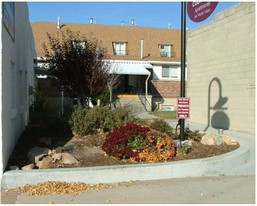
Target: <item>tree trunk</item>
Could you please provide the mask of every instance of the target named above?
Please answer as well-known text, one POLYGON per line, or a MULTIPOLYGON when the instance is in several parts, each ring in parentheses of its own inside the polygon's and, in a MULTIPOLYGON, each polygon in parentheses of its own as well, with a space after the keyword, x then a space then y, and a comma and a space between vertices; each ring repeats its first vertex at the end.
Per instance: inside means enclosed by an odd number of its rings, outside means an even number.
POLYGON ((112 109, 112 89, 111 85, 108 84, 109 92, 110 92, 109 101, 109 109, 112 109))

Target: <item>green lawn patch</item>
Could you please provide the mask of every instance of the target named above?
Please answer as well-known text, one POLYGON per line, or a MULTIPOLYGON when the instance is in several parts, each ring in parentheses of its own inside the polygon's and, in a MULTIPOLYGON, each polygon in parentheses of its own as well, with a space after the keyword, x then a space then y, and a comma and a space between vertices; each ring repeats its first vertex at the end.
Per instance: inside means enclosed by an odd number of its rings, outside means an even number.
POLYGON ((151 112, 147 112, 152 115, 153 115, 166 119, 176 119, 176 111, 153 111, 151 112))

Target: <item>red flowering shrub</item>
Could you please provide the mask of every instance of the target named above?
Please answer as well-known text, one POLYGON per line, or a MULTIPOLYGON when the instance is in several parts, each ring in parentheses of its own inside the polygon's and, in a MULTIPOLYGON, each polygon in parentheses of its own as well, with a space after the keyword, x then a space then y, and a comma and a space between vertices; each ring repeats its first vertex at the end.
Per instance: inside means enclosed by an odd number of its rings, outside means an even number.
POLYGON ((136 161, 143 161, 152 162, 165 161, 175 156, 175 147, 173 141, 171 137, 165 133, 160 132, 155 130, 151 130, 148 127, 133 123, 129 123, 123 126, 118 127, 113 130, 107 135, 103 144, 102 148, 108 155, 113 156, 119 159, 130 159, 136 161))
POLYGON ((133 123, 129 123, 127 124, 116 128, 110 132, 109 132, 104 141, 102 148, 108 155, 113 156, 119 159, 127 159, 132 158, 136 160, 138 159, 138 153, 145 147, 148 140, 147 138, 147 134, 150 130, 148 127, 142 126, 138 124, 133 123))

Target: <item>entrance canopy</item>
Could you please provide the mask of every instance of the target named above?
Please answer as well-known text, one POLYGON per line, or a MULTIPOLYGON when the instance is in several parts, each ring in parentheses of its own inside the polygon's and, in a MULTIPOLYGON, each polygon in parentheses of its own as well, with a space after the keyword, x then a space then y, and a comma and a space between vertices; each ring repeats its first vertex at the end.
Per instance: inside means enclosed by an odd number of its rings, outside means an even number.
POLYGON ((149 69, 154 67, 148 62, 144 61, 143 61, 122 60, 114 60, 109 62, 111 67, 110 69, 110 73, 122 74, 135 75, 148 75, 148 77, 151 73, 146 69, 149 68, 149 69))

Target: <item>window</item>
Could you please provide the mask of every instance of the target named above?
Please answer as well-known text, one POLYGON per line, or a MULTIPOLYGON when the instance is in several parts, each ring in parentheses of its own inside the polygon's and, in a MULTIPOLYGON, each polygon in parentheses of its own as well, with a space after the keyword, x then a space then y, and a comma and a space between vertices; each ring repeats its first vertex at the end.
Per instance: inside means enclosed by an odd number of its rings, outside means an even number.
POLYGON ((114 55, 126 55, 126 43, 124 42, 114 42, 113 45, 113 49, 114 55))
POLYGON ((73 40, 72 43, 74 48, 79 49, 85 49, 85 46, 86 42, 85 41, 73 40))
POLYGON ((171 57, 171 45, 166 45, 162 44, 164 45, 159 45, 160 56, 161 55, 163 57, 171 57))
POLYGON ((179 67, 177 66, 163 66, 162 69, 162 78, 168 78, 175 79, 179 79, 179 67))
POLYGON ((14 2, 3 2, 2 4, 3 10, 2 8, 3 12, 2 15, 3 23, 5 27, 10 35, 13 41, 14 41, 15 37, 15 6, 14 2))

